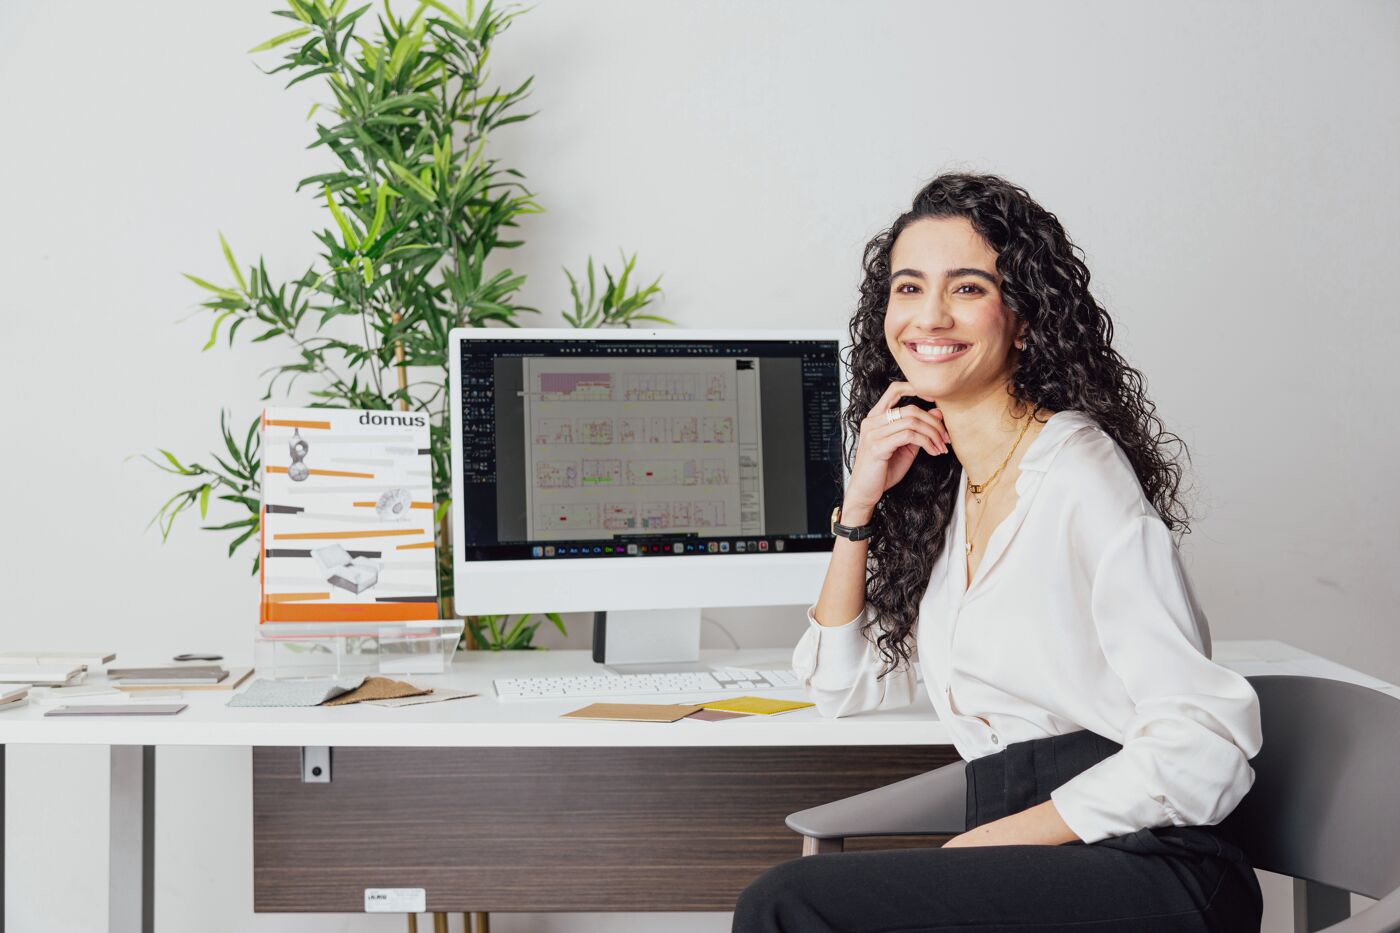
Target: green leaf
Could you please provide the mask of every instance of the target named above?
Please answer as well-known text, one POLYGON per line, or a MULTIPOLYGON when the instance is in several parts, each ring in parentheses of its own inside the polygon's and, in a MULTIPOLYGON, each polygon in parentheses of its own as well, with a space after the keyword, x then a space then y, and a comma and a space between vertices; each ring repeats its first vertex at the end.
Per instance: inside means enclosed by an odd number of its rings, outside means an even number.
POLYGON ((402 182, 426 200, 430 202, 436 202, 436 193, 422 182, 408 169, 396 162, 391 161, 387 163, 392 173, 402 182))
POLYGON ((259 529, 256 524, 250 528, 236 539, 230 543, 227 555, 231 557, 238 547, 259 531, 259 529))
POLYGON ((325 192, 326 201, 345 242, 349 249, 356 250, 359 246, 359 241, 349 221, 336 203, 330 188, 326 187, 325 192))
POLYGON ((236 262, 235 261, 230 247, 222 233, 218 233, 224 256, 240 287, 244 292, 248 292, 248 285, 236 262))
POLYGON ((217 286, 205 280, 186 273, 182 273, 183 276, 195 284, 207 290, 226 298, 237 300, 243 298, 240 294, 234 291, 217 286))
POLYGON ((208 484, 204 484, 201 488, 199 499, 199 507, 201 520, 206 519, 210 492, 212 487, 208 484))
POLYGON ((204 530, 215 531, 220 531, 257 525, 260 520, 256 517, 252 517, 231 522, 218 526, 209 526, 204 528, 204 530))
POLYGON ((437 10, 450 19, 454 24, 461 25, 465 25, 464 19, 445 5, 439 0, 420 0, 420 3, 425 6, 429 6, 437 10))
POLYGON ((186 467, 170 452, 164 449, 158 448, 158 451, 174 466, 176 471, 184 475, 191 475, 194 471, 186 467))
POLYGON ((399 72, 406 60, 411 56, 416 54, 424 36, 424 24, 418 24, 410 34, 400 36, 396 41, 386 68, 387 74, 391 80, 396 80, 399 72))
POLYGON ((224 320, 235 313, 233 310, 227 310, 220 314, 215 320, 208 340, 202 348, 201 352, 206 351, 215 345, 220 327, 224 320))
MULTIPOLYGON (((303 27, 286 32, 248 50, 247 54, 252 54, 272 49, 313 31, 310 27, 303 27)), ((297 9, 296 3, 292 3, 293 10, 297 9)))
POLYGON ((386 208, 390 190, 387 183, 380 183, 377 194, 375 212, 370 227, 365 236, 365 243, 370 244, 376 240, 383 223, 386 213, 386 208))

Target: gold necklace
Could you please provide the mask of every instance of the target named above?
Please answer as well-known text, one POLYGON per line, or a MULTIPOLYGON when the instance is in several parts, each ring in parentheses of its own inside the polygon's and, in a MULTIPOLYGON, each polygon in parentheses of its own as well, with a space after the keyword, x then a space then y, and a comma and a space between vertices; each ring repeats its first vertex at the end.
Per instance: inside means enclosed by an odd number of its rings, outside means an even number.
MULTIPOLYGON (((978 505, 982 505, 982 497, 996 480, 1013 455, 1030 424, 1039 410, 1038 405, 1024 424, 1018 436, 1012 447, 1002 462, 987 481, 981 484, 973 484, 968 476, 967 483, 968 490, 973 496, 978 505)), ((976 525, 969 533, 965 519, 965 554, 970 555, 973 549, 973 538, 977 533, 988 510, 984 508, 980 512, 976 525)))
MULTIPOLYGON (((965 554, 970 555, 973 549, 973 543, 972 539, 976 534, 988 509, 983 508, 980 512, 976 525, 966 537, 965 550, 965 554)), ((965 532, 967 527, 965 520, 965 532)))
POLYGON ((1034 415, 1040 410, 1038 405, 1029 418, 1025 421, 1015 442, 1002 462, 987 481, 981 484, 973 484, 968 475, 967 480, 968 489, 974 496, 977 502, 981 503, 980 495, 996 480, 1010 459, 1029 426, 1034 419, 1034 415))

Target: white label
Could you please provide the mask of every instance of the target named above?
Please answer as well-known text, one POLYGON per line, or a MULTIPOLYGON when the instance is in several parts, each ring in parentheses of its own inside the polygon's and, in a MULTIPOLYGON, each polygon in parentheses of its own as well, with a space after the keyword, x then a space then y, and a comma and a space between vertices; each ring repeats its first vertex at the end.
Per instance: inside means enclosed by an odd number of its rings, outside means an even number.
POLYGON ((364 891, 365 912, 422 913, 426 911, 426 890, 421 888, 389 888, 379 889, 371 888, 364 891))

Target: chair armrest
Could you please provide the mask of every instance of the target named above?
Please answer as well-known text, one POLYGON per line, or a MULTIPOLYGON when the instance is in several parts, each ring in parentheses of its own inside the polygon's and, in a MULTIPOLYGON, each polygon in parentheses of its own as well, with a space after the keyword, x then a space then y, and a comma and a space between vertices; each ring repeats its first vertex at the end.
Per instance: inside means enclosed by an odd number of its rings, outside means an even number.
POLYGON ((1400 930, 1400 888, 1348 918, 1325 928, 1319 933, 1393 933, 1400 930))
POLYGON ((913 835, 951 835, 963 832, 966 824, 966 791, 965 762, 959 761, 896 783, 826 804, 793 813, 786 818, 786 826, 810 839, 841 839, 858 836, 913 835))

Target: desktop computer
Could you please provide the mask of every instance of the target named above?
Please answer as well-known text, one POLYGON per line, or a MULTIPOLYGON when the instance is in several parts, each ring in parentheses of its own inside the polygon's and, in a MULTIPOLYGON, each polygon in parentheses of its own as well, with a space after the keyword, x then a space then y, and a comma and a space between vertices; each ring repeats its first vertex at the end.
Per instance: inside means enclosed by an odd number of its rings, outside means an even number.
POLYGON ((818 594, 832 547, 828 518, 843 489, 841 415, 845 402, 842 374, 843 335, 825 331, 574 330, 469 328, 454 330, 450 338, 452 489, 451 519, 456 613, 462 615, 586 610, 595 613, 594 660, 614 670, 653 675, 696 670, 703 608, 807 604, 818 594))

